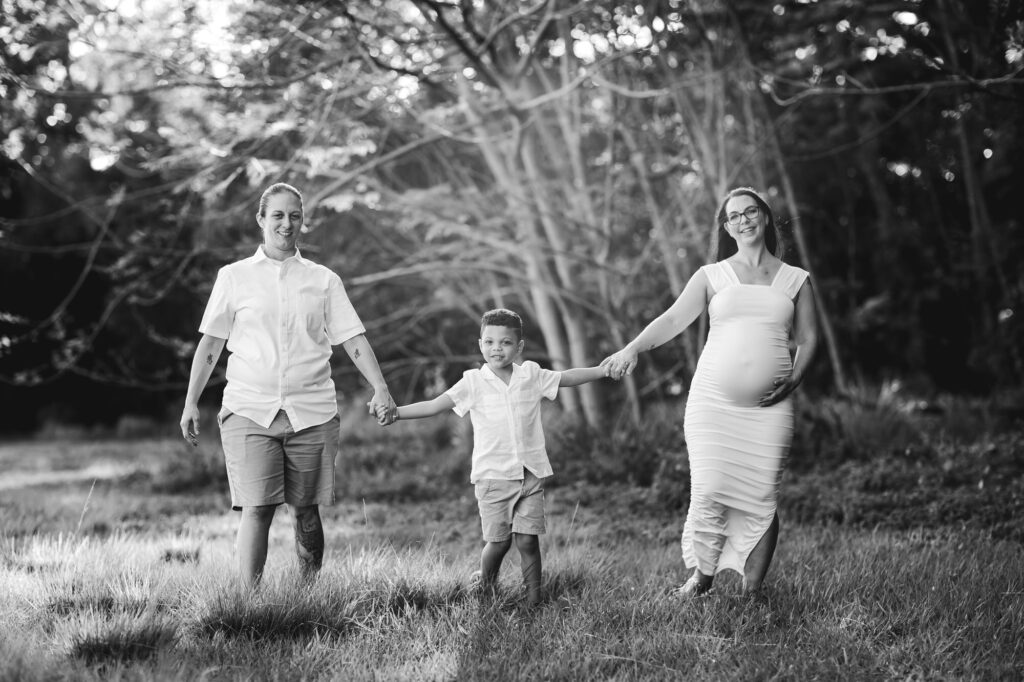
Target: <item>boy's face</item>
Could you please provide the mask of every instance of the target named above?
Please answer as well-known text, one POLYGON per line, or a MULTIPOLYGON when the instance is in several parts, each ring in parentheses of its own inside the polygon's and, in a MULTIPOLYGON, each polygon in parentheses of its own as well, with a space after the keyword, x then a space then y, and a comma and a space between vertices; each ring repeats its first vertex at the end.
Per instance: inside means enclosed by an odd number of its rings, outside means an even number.
POLYGON ((479 344, 481 352, 485 360, 492 370, 504 369, 511 365, 524 348, 524 341, 519 339, 516 330, 502 326, 487 325, 482 329, 479 344))

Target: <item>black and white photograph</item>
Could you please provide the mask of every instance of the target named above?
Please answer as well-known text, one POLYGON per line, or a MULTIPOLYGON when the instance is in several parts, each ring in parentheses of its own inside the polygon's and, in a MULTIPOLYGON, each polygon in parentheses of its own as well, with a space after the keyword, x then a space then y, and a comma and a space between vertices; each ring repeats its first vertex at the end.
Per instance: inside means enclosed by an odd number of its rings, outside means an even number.
POLYGON ((1024 1, 1006 0, 0 0, 0 681, 177 681, 894 680, 905 682, 1024 680, 1024 1))

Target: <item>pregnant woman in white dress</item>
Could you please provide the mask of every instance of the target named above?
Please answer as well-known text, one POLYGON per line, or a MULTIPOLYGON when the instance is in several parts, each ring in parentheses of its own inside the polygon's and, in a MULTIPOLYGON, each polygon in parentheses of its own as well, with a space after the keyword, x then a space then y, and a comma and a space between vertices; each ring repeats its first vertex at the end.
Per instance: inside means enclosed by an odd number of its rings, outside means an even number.
POLYGON ((747 187, 729 191, 717 212, 713 249, 718 261, 695 272, 676 301, 622 349, 602 362, 614 379, 633 372, 639 353, 660 346, 682 332, 707 308, 710 321, 709 337, 699 360, 687 400, 684 423, 691 473, 691 500, 682 536, 683 561, 694 572, 676 593, 685 598, 708 592, 717 573, 730 568, 742 574, 745 593, 758 592, 774 553, 778 536, 777 493, 792 437, 793 409, 789 396, 802 379, 815 350, 817 336, 813 294, 807 272, 782 262, 783 249, 770 207, 757 192, 747 187))

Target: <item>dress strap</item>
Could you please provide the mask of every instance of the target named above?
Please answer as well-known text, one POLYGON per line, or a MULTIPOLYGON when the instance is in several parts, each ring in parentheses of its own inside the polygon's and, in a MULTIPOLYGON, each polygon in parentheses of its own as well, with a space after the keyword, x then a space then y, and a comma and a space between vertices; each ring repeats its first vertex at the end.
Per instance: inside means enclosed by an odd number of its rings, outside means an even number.
POLYGON ((781 291, 790 299, 794 299, 805 281, 809 278, 809 273, 804 269, 783 263, 780 268, 773 281, 771 286, 781 291))
POLYGON ((718 262, 706 265, 701 268, 704 272, 711 286, 716 294, 726 287, 739 282, 732 270, 725 265, 723 261, 718 262))

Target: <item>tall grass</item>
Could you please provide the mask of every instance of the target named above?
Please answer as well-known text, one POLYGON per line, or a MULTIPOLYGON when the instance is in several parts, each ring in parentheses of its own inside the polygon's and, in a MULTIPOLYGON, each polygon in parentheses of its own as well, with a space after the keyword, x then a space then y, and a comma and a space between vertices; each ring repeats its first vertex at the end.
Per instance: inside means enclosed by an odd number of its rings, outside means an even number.
MULTIPOLYGON (((1024 677, 1024 566, 1022 428, 945 430, 894 403, 823 400, 801 404, 802 432, 782 491, 782 539, 763 596, 753 600, 742 598, 738 575, 720 575, 711 595, 684 604, 673 600, 668 591, 684 579, 678 544, 689 489, 679 406, 668 406, 644 431, 604 438, 556 418, 549 438, 558 479, 548 488, 548 534, 542 538, 545 601, 536 609, 525 608, 516 552, 510 552, 495 596, 479 596, 468 588, 480 546, 463 421, 449 419, 410 422, 385 432, 353 425, 343 445, 339 476, 340 504, 323 510, 328 550, 322 575, 311 587, 298 583, 288 511, 282 510, 272 526, 270 556, 262 589, 252 595, 238 591, 232 546, 235 523, 214 469, 220 452, 208 441, 197 452, 164 440, 100 443, 36 445, 60 469, 86 468, 91 458, 134 463, 132 471, 5 490, 0 507, 0 680, 256 680, 793 679, 1019 679, 1024 677)), ((15 471, 24 458, 0 446, 0 461, 15 471)))
POLYGON ((276 567, 258 594, 238 593, 230 565, 215 547, 200 546, 206 562, 170 565, 162 559, 163 538, 112 537, 99 541, 36 540, 22 545, 15 554, 53 557, 58 566, 49 572, 5 569, 0 605, 6 615, 0 679, 193 679, 210 675, 230 679, 888 679, 1010 679, 1024 673, 1024 581, 1019 570, 1024 554, 1018 544, 993 543, 973 533, 930 538, 916 533, 852 532, 835 528, 789 527, 763 600, 742 598, 737 579, 724 575, 711 595, 686 604, 673 601, 666 591, 681 578, 676 546, 635 540, 608 546, 599 532, 584 540, 567 535, 563 526, 546 541, 546 602, 536 611, 523 608, 515 566, 506 566, 496 599, 470 594, 464 572, 440 544, 396 551, 383 542, 375 550, 331 551, 323 574, 313 587, 301 588, 286 567, 276 567))

